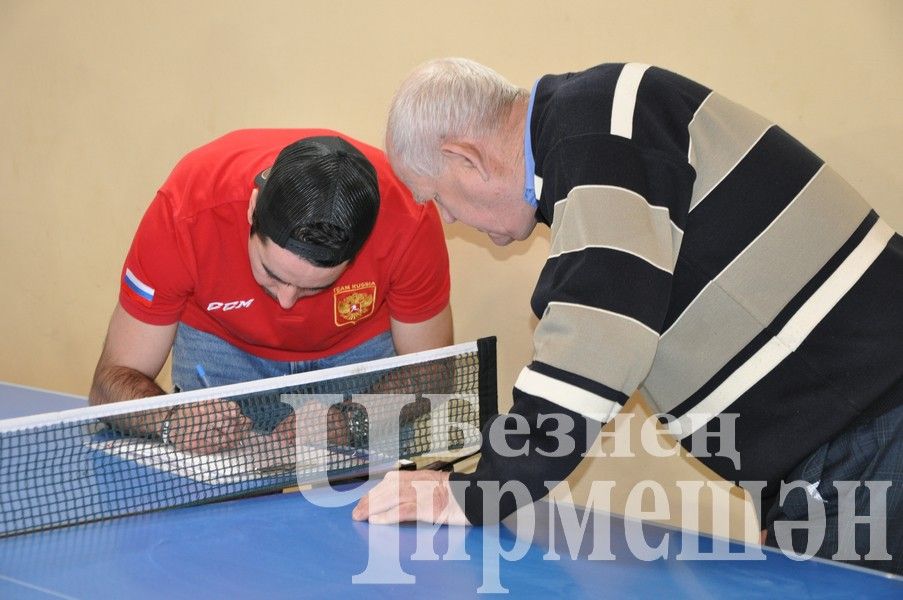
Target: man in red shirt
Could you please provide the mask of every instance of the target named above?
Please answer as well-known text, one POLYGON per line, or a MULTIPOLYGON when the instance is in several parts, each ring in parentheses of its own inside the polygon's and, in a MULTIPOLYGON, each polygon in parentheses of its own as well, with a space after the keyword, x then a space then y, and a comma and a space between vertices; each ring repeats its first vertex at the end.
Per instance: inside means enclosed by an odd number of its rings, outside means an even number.
MULTIPOLYGON (((382 151, 332 131, 291 129, 285 130, 244 130, 230 133, 189 153, 177 165, 145 213, 123 267, 120 292, 90 392, 92 405, 165 393, 154 381, 172 349, 174 386, 181 390, 239 382, 353 363, 447 345, 452 342, 448 260, 441 224, 433 206, 418 205, 392 172, 382 151)), ((187 407, 117 426, 145 435, 158 435, 182 450, 210 452, 235 445, 252 424, 231 402, 194 405, 191 419, 180 418, 187 407), (193 426, 177 428, 176 423, 192 421, 193 426)))

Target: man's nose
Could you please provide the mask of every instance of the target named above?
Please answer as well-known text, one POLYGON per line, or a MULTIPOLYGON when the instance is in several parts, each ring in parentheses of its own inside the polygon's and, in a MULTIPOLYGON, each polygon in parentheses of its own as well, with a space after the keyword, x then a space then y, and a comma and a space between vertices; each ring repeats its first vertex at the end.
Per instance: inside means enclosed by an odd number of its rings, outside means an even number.
POLYGON ((298 290, 294 286, 288 285, 282 285, 278 290, 276 296, 281 307, 286 310, 292 308, 298 299, 298 290))

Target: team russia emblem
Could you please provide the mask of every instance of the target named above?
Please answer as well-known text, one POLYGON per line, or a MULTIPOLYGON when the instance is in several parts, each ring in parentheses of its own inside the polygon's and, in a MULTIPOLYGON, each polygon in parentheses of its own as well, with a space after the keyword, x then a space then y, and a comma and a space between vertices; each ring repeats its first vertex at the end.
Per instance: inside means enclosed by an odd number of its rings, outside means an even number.
POLYGON ((363 282, 355 284, 345 285, 334 289, 335 325, 340 326, 352 324, 371 315, 374 309, 376 293, 376 287, 375 282, 363 282))

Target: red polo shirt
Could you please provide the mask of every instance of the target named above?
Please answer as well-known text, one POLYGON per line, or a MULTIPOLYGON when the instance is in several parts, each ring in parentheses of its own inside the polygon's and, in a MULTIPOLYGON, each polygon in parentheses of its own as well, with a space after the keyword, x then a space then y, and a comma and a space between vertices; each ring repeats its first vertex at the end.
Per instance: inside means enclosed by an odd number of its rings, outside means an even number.
POLYGON ((308 360, 343 352, 389 329, 391 318, 412 324, 434 317, 448 304, 450 284, 447 252, 442 228, 434 206, 416 204, 407 188, 393 174, 383 151, 333 131, 314 129, 237 130, 191 152, 178 163, 147 210, 136 233, 122 271, 120 303, 129 314, 145 323, 163 325, 179 321, 214 335, 247 352, 269 359, 289 361, 308 360), (249 225, 247 215, 255 175, 272 164, 282 148, 300 139, 320 135, 338 135, 359 149, 376 168, 380 194, 380 211, 373 231, 351 264, 330 289, 300 300, 287 311, 261 289, 251 273, 248 252, 249 225))

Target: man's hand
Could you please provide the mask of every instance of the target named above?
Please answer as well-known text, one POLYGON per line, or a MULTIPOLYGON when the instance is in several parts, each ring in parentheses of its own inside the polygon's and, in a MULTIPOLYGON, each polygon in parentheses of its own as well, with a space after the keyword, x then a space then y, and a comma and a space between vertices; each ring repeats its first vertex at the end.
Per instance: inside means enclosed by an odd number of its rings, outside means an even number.
POLYGON ((309 401, 299 408, 277 425, 273 432, 274 438, 287 445, 294 445, 297 439, 300 446, 315 446, 317 441, 323 439, 321 428, 327 426, 326 438, 327 444, 345 446, 350 442, 350 432, 347 420, 338 406, 327 407, 317 402, 309 401))
POLYGON ((177 450, 199 454, 207 454, 227 450, 238 446, 251 428, 251 421, 242 414, 236 403, 213 400, 177 406, 170 416, 169 440, 177 450))
POLYGON ((353 519, 359 521, 367 520, 372 524, 388 524, 411 521, 456 525, 465 525, 469 524, 462 510, 452 496, 449 484, 449 472, 427 471, 394 471, 387 474, 383 480, 359 501, 352 514, 353 519))

